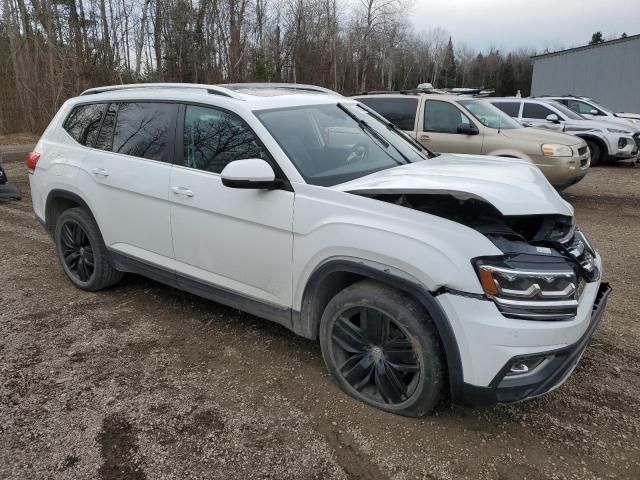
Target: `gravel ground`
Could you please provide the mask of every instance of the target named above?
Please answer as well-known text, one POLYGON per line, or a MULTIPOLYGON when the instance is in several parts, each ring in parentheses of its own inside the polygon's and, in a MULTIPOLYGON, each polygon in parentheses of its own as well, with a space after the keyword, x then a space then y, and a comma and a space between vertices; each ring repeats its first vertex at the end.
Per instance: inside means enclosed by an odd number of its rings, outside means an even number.
POLYGON ((551 479, 640 478, 640 284, 640 169, 617 166, 594 168, 583 182, 567 190, 566 197, 576 208, 577 220, 604 257, 607 279, 614 287, 605 319, 572 377, 560 390, 534 401, 484 410, 442 407, 434 416, 410 420, 380 412, 344 396, 327 377, 318 346, 278 326, 131 274, 115 289, 93 294, 75 289, 61 271, 51 242, 32 214, 22 155, 5 155, 3 162, 10 180, 23 190, 24 200, 0 205, 0 478, 25 479, 53 478, 146 479, 228 478, 323 479, 551 479))

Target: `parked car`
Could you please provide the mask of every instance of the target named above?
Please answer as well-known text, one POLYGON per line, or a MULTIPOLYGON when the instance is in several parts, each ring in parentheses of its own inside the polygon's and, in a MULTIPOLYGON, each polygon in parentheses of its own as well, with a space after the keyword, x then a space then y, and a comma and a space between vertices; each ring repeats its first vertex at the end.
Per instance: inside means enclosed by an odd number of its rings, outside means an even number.
POLYGON ((592 99, 588 97, 584 97, 568 95, 566 96, 545 96, 540 98, 553 100, 564 105, 585 118, 590 119, 617 123, 640 130, 640 114, 625 112, 615 112, 592 99))
POLYGON ((318 339, 329 372, 346 394, 386 411, 414 417, 431 411, 447 388, 453 401, 479 407, 528 399, 554 390, 569 377, 601 319, 611 287, 601 282, 602 260, 575 224, 572 207, 551 187, 537 167, 527 161, 433 154, 357 101, 308 86, 280 84, 216 85, 145 84, 92 89, 64 103, 27 159, 35 215, 53 238, 63 271, 78 288, 93 292, 116 285, 126 271, 136 273, 276 322, 309 339, 318 339))
POLYGON ((525 126, 540 128, 569 133, 584 139, 587 143, 591 154, 591 166, 606 160, 620 160, 633 159, 637 157, 640 143, 637 131, 627 126, 586 119, 558 102, 551 100, 536 98, 493 98, 489 101, 495 106, 512 117, 518 120, 525 126))
POLYGON ((580 181, 587 173, 589 166, 589 156, 587 144, 574 136, 525 128, 484 100, 466 97, 436 94, 391 94, 364 95, 354 97, 397 125, 410 136, 436 152, 483 155, 526 159, 537 165, 552 185, 561 190, 580 181))
POLYGON ((21 200, 21 195, 19 190, 15 187, 9 184, 6 174, 1 163, 0 165, 0 199, 17 200, 21 200))

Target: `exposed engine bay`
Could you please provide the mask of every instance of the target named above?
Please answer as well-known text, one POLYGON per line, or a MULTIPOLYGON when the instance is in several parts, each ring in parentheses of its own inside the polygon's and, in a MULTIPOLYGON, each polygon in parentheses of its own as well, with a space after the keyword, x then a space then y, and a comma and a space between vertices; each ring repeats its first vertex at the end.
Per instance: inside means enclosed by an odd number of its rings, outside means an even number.
POLYGON ((559 262, 566 263, 567 259, 574 264, 585 280, 592 281, 598 277, 599 273, 594 263, 595 253, 581 233, 576 230, 573 217, 561 215, 541 215, 505 216, 487 202, 473 198, 462 200, 448 194, 394 194, 363 195, 371 198, 409 208, 447 219, 469 227, 483 234, 507 256, 521 268, 531 265, 547 264, 550 268, 559 262))

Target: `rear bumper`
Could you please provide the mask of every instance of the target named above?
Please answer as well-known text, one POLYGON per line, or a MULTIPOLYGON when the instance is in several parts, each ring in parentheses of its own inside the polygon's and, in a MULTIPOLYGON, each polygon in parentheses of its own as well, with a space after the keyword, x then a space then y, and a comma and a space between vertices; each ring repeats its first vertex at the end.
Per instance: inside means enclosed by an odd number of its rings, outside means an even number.
POLYGON ((21 194, 19 190, 15 187, 9 184, 0 184, 0 199, 10 199, 21 200, 21 194))
POLYGON ((530 399, 551 392, 563 384, 571 374, 582 356, 591 338, 602 319, 608 298, 612 290, 609 284, 603 282, 599 287, 592 310, 590 323, 586 331, 578 341, 571 345, 555 350, 515 356, 508 361, 487 387, 481 387, 465 383, 463 387, 462 398, 464 404, 476 408, 493 406, 499 403, 511 403, 530 399), (544 364, 529 375, 510 377, 506 375, 511 365, 520 360, 548 357, 544 364))

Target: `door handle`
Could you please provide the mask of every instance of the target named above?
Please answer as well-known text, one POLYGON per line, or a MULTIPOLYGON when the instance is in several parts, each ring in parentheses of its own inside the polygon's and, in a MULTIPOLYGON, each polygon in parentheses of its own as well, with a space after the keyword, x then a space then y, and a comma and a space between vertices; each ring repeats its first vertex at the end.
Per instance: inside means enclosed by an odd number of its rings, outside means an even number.
POLYGON ((95 175, 101 177, 107 177, 109 176, 109 172, 106 170, 102 168, 95 168, 92 170, 95 175))
POLYGON ((419 138, 420 141, 429 142, 431 141, 430 136, 425 134, 421 134, 419 138))
POLYGON ((172 190, 175 195, 183 197, 193 197, 194 193, 190 190, 184 187, 172 187, 172 190))

